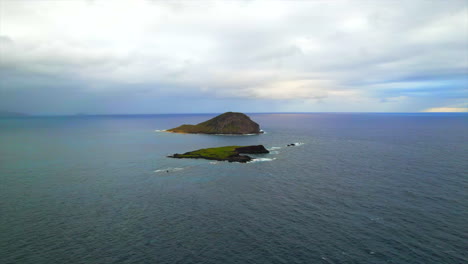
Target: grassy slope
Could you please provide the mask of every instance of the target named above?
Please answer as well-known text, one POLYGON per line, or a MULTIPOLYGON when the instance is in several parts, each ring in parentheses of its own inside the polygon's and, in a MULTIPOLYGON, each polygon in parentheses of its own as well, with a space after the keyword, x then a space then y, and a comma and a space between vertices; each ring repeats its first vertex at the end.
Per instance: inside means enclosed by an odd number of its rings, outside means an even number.
POLYGON ((207 124, 200 124, 198 125, 183 125, 172 129, 166 130, 171 132, 190 133, 205 133, 209 134, 220 133, 230 133, 239 129, 235 126, 228 126, 224 127, 221 131, 217 131, 214 127, 206 125, 207 124))
POLYGON ((196 125, 189 125, 185 124, 178 127, 172 129, 166 130, 172 132, 191 133, 215 133, 215 130, 212 128, 206 126, 200 125, 202 124, 196 125))
POLYGON ((225 133, 233 133, 231 132, 236 131, 240 128, 239 127, 230 125, 231 126, 222 127, 224 128, 220 131, 216 131, 215 127, 210 124, 206 122, 196 125, 182 125, 178 127, 171 129, 166 130, 171 132, 188 133, 204 133, 208 134, 225 133))
POLYGON ((190 152, 185 153, 180 155, 179 157, 184 158, 200 158, 219 159, 226 159, 231 156, 236 154, 238 153, 234 150, 242 146, 226 146, 224 147, 210 148, 197 150, 190 152))
POLYGON ((221 120, 227 116, 234 114, 240 114, 236 113, 228 112, 203 122, 196 125, 191 125, 185 124, 178 127, 171 129, 166 130, 170 132, 187 133, 199 133, 214 134, 218 133, 225 134, 235 133, 239 130, 239 126, 231 125, 224 126, 221 130, 219 124, 220 120, 221 120))

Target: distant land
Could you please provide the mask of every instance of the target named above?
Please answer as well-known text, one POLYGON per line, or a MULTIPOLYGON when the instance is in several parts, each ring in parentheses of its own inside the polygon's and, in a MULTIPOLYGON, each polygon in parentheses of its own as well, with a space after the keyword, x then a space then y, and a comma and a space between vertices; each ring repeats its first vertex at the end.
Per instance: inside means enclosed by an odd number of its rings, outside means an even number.
MULTIPOLYGON (((213 115, 218 113, 197 112, 185 113, 181 113, 177 112, 173 113, 164 112, 154 113, 49 113, 51 112, 45 113, 42 112, 38 113, 27 113, 8 111, 0 111, 0 117, 32 117, 30 116, 39 117, 83 117, 114 116, 142 116, 165 115, 213 115)), ((427 111, 423 112, 249 112, 249 114, 259 115, 266 114, 345 114, 349 115, 354 114, 368 114, 391 115, 409 115, 407 114, 416 115, 467 115, 468 111, 457 111, 449 112, 437 111, 439 112, 431 111, 427 111)), ((169 132, 180 133, 196 133, 194 132, 183 132, 173 131, 165 130, 169 132)), ((178 127, 169 130, 175 130, 180 128, 183 126, 178 127)), ((263 132, 259 129, 261 131, 258 133, 249 133, 252 134, 258 134, 263 132)), ((203 123, 196 125, 188 125, 191 126, 197 126, 203 123)), ((216 134, 223 134, 221 133, 213 133, 216 134)), ((206 133, 209 134, 214 134, 212 133, 206 133)))
POLYGON ((253 121, 246 115, 242 113, 232 112, 226 112, 211 119, 207 121, 200 123, 196 125, 191 125, 185 124, 178 127, 166 130, 167 132, 182 133, 210 134, 258 134, 262 133, 259 124, 253 121))
POLYGON ((0 111, 0 117, 16 117, 29 116, 28 114, 16 112, 6 111, 0 111))

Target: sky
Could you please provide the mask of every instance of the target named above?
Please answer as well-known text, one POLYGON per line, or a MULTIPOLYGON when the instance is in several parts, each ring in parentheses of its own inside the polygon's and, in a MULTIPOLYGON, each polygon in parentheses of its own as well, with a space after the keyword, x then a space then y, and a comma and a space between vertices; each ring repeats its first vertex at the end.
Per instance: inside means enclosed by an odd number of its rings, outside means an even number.
POLYGON ((309 1, 117 1, 94 1, 0 0, 0 109, 33 114, 73 114, 216 113, 230 111, 251 112, 468 112, 468 1, 399 0, 309 1))

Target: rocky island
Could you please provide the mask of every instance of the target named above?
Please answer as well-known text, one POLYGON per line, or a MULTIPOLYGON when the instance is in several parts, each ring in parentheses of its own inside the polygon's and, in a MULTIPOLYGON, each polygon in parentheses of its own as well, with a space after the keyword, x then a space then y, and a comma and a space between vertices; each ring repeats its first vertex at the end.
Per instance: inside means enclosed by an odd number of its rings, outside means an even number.
POLYGON ((238 162, 244 163, 253 160, 250 156, 239 154, 265 154, 270 152, 262 145, 255 145, 253 146, 230 146, 211 148, 195 150, 196 151, 187 152, 183 154, 175 154, 167 157, 176 158, 183 158, 204 159, 221 161, 238 162))
POLYGON ((251 118, 242 113, 232 112, 227 112, 211 119, 196 125, 191 125, 185 124, 178 127, 166 130, 167 132, 182 133, 214 134, 258 134, 262 133, 258 124, 250 119, 251 118))

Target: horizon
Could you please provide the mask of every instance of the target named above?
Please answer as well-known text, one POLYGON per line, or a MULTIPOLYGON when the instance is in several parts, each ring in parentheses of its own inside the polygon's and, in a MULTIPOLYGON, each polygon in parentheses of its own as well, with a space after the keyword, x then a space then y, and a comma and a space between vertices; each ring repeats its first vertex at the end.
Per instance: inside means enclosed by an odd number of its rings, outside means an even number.
MULTIPOLYGON (((167 112, 155 113, 113 113, 109 114, 101 113, 86 113, 64 114, 36 114, 13 112, 5 112, 3 113, 19 114, 18 116, 10 115, 0 115, 0 118, 8 118, 15 117, 13 118, 42 117, 82 117, 115 116, 141 116, 164 115, 219 115, 227 112, 201 112, 171 113, 167 112)), ((407 114, 430 115, 438 114, 445 115, 467 115, 468 112, 402 112, 353 112, 350 111, 346 112, 237 112, 242 113, 249 115, 264 114, 382 114, 386 115, 395 114, 407 114)), ((234 111, 227 111, 230 112, 236 112, 234 111)))
POLYGON ((137 115, 143 113, 222 113, 224 109, 250 113, 383 113, 468 112, 468 1, 382 1, 378 2, 360 1, 230 1, 176 2, 142 1, 16 1, 0 0, 0 109, 33 115, 75 115, 79 113, 98 113, 102 115, 137 115))

